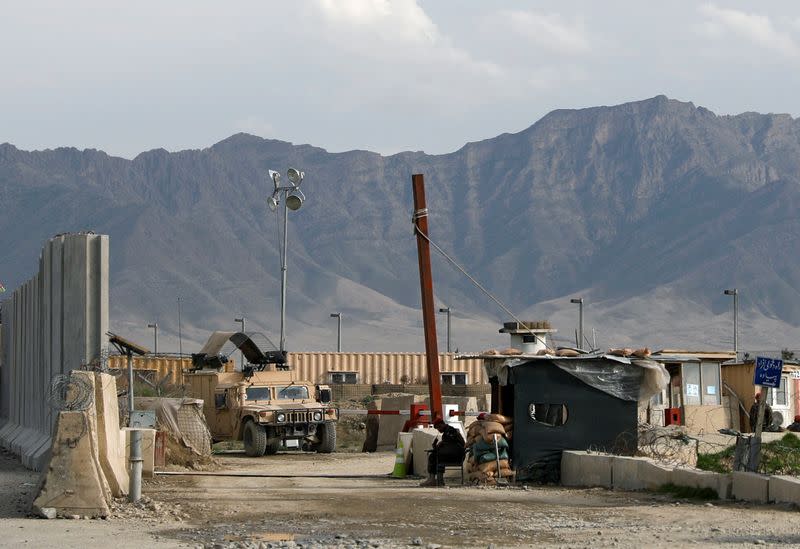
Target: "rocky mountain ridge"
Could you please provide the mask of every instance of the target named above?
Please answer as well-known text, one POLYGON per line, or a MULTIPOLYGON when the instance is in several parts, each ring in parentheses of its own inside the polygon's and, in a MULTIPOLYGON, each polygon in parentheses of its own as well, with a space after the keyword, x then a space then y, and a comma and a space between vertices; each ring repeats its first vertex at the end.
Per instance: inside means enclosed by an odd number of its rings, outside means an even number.
MULTIPOLYGON (((145 152, 130 160, 111 157, 100 151, 65 148, 31 152, 0 144, 0 279, 10 290, 32 274, 43 241, 56 233, 89 229, 111 235, 111 316, 114 329, 148 341, 147 322, 159 321, 163 348, 177 347, 177 297, 182 297, 185 348, 203 341, 210 330, 235 327, 234 318, 245 314, 249 325, 278 340, 280 223, 265 205, 271 189, 265 172, 295 166, 307 172, 303 187, 308 200, 300 211, 290 213, 287 341, 290 349, 333 349, 337 333, 329 312, 342 311, 344 350, 419 350, 423 348, 415 242, 411 228, 411 173, 425 173, 432 239, 519 316, 552 319, 564 344, 573 337, 577 314, 568 297, 585 297, 587 334, 594 326, 599 345, 644 344, 654 347, 731 348, 731 302, 721 291, 733 286, 741 290, 741 346, 753 348, 800 347, 800 257, 800 122, 786 115, 748 113, 721 117, 704 108, 661 97, 616 106, 552 112, 522 132, 468 144, 450 154, 431 156, 418 151, 385 156, 365 151, 330 153, 320 148, 237 134, 203 150, 145 152)), ((465 351, 506 343, 496 330, 507 315, 442 258, 434 255, 434 286, 439 302, 453 309, 453 346, 465 351)))

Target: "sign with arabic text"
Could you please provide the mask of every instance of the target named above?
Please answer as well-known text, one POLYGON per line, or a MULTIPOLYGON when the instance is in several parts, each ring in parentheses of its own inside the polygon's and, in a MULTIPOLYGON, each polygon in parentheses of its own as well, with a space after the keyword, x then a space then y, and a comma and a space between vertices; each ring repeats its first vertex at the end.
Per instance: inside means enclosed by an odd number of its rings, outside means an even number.
POLYGON ((764 357, 756 357, 754 380, 754 385, 766 386, 767 387, 777 388, 780 384, 783 365, 783 360, 764 357))

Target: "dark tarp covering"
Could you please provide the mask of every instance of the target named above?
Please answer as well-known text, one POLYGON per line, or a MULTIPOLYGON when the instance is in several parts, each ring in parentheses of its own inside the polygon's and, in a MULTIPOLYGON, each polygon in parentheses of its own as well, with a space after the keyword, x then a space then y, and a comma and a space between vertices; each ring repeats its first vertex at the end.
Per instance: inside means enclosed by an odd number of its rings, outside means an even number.
MULTIPOLYGON (((535 480, 553 482, 559 480, 561 454, 562 450, 588 450, 609 451, 630 455, 637 449, 637 401, 619 398, 585 383, 577 376, 569 373, 553 360, 536 360, 508 368, 508 382, 513 388, 513 406, 514 424, 512 444, 513 463, 519 480, 535 480), (563 405, 566 417, 563 424, 552 426, 554 416, 560 424, 563 405), (535 418, 531 416, 544 409, 549 411, 548 417, 535 418)), ((641 369, 627 365, 620 371, 618 363, 604 359, 569 362, 584 363, 584 372, 593 371, 598 375, 607 377, 606 381, 614 383, 614 376, 623 376, 627 383, 636 383, 634 378, 643 376, 641 369)))

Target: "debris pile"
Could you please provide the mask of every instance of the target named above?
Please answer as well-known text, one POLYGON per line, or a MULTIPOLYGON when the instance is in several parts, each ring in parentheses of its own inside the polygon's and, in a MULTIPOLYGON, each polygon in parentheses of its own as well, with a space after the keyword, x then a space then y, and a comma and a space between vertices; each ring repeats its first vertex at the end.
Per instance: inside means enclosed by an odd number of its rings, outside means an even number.
POLYGON ((467 450, 466 477, 468 481, 476 484, 493 485, 497 483, 498 478, 511 479, 514 473, 510 467, 508 449, 510 440, 513 434, 513 419, 499 414, 491 414, 472 422, 467 431, 467 450))

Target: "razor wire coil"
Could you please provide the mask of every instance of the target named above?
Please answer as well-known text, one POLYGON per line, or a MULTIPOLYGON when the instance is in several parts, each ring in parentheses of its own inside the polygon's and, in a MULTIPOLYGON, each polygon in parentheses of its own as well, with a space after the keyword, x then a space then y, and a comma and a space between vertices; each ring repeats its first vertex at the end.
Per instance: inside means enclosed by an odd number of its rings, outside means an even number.
POLYGON ((88 409, 94 402, 94 389, 90 383, 81 377, 75 376, 68 374, 58 374, 52 378, 50 389, 47 400, 51 408, 60 411, 83 411, 88 409))

